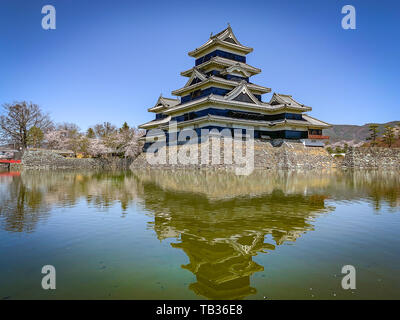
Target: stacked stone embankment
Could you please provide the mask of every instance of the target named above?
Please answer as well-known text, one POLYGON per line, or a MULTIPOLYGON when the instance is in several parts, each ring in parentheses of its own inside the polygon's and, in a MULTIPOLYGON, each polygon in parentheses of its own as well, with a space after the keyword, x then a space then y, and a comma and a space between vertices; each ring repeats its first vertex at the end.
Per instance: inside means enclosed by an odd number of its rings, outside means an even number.
MULTIPOLYGON (((274 147, 270 142, 254 140, 253 156, 249 156, 248 161, 253 161, 254 169, 301 169, 330 168, 334 166, 334 162, 331 156, 324 148, 306 147, 301 143, 283 141, 279 147, 274 147)), ((131 169, 147 168, 162 169, 215 169, 230 170, 245 166, 245 164, 234 157, 235 152, 239 147, 239 154, 246 155, 246 146, 244 142, 235 146, 232 151, 232 160, 230 164, 224 157, 225 151, 224 144, 221 140, 220 146, 216 147, 211 144, 208 147, 209 154, 208 161, 204 161, 207 157, 202 156, 202 151, 208 148, 201 144, 197 145, 197 157, 195 157, 193 163, 181 163, 179 156, 176 162, 169 157, 170 153, 175 154, 179 154, 182 148, 188 148, 187 145, 183 146, 165 146, 156 152, 161 156, 165 155, 165 161, 161 161, 154 163, 149 162, 146 151, 140 155, 132 162, 131 169), (213 158, 220 161, 213 161, 213 158)))
POLYGON ((131 163, 131 159, 113 157, 107 158, 66 158, 54 152, 45 150, 35 151, 31 151, 27 150, 22 157, 22 167, 25 169, 60 169, 77 170, 81 169, 86 170, 123 169, 127 169, 131 163))
POLYGON ((365 148, 349 148, 348 152, 347 152, 342 165, 348 168, 354 168, 377 169, 400 169, 400 148, 373 147, 365 148))
POLYGON ((306 147, 301 143, 289 142, 285 141, 279 146, 272 146, 270 142, 254 140, 253 154, 246 159, 247 149, 245 143, 234 144, 228 153, 222 140, 220 144, 196 145, 198 154, 190 159, 187 145, 171 146, 164 147, 157 151, 157 156, 165 154, 165 161, 150 163, 145 152, 141 153, 136 159, 120 158, 115 157, 105 158, 88 158, 84 159, 72 158, 66 158, 54 152, 45 150, 37 151, 26 151, 22 158, 22 164, 15 168, 36 169, 104 170, 113 169, 135 169, 148 168, 168 170, 179 169, 233 170, 246 167, 257 169, 327 169, 335 167, 362 169, 400 169, 400 148, 349 148, 343 160, 337 161, 323 148, 313 147, 306 147), (183 164, 179 155, 187 155, 183 164), (241 156, 241 160, 235 157, 235 151, 241 156), (175 159, 169 155, 178 155, 175 159), (251 166, 248 161, 252 162, 251 166))

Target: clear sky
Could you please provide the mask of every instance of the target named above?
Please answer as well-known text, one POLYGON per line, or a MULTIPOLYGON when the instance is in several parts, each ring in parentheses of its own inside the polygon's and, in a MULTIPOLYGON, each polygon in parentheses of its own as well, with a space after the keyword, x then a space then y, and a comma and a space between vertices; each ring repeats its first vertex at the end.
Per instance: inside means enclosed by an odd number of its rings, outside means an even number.
MULTIPOLYGON (((160 93, 171 97, 171 91, 182 87, 187 79, 179 74, 194 65, 194 60, 186 53, 206 42, 211 32, 218 33, 230 23, 239 41, 255 49, 247 57, 247 63, 262 69, 262 73, 253 77, 252 82, 272 88, 272 92, 291 94, 296 100, 314 108, 310 115, 334 124, 358 124, 399 120, 400 22, 400 5, 399 1, 365 0, 278 0, 248 0, 150 1, 100 0, 96 1, 80 0, 0 0, 0 104, 20 100, 32 101, 48 111, 56 122, 75 122, 84 130, 89 126, 106 120, 120 126, 125 120, 131 125, 138 125, 153 119, 154 115, 147 112, 147 108, 153 106, 160 93), (41 7, 47 3, 56 7, 56 30, 43 30, 41 26, 41 7), (356 8, 356 30, 344 30, 341 26, 342 17, 341 8, 349 3, 356 8)), ((268 101, 272 93, 263 96, 263 101, 268 101)))

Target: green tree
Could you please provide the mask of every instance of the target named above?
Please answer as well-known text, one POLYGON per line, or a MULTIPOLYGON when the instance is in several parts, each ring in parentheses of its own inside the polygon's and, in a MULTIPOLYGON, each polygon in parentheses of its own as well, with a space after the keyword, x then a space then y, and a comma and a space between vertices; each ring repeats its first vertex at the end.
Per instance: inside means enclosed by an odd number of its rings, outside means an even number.
POLYGON ((88 156, 89 154, 89 137, 85 136, 81 136, 83 137, 80 137, 78 144, 77 152, 81 153, 85 156, 88 156))
POLYGON ((380 127, 376 124, 370 124, 369 126, 370 136, 366 139, 371 141, 371 146, 376 146, 377 142, 376 140, 378 136, 379 132, 378 128, 380 127))
POLYGON ((388 125, 385 125, 385 130, 383 136, 383 140, 388 146, 390 148, 395 139, 394 128, 388 125))
POLYGON ((331 153, 329 154, 333 153, 333 151, 332 147, 329 146, 325 149, 329 152, 327 153, 331 153))
POLYGON ((29 145, 35 148, 39 148, 44 139, 44 135, 43 130, 35 126, 34 126, 30 128, 28 132, 28 145, 29 145))
POLYGON ((342 150, 340 146, 337 146, 335 149, 335 153, 342 153, 342 150))
POLYGON ((86 137, 90 139, 96 138, 94 137, 96 136, 94 131, 93 128, 89 127, 86 133, 86 137))
POLYGON ((128 122, 124 122, 121 128, 119 129, 120 133, 125 132, 127 132, 130 128, 128 124, 126 123, 128 122))
POLYGON ((397 128, 398 133, 397 138, 400 139, 400 122, 399 122, 395 125, 399 128, 397 128))

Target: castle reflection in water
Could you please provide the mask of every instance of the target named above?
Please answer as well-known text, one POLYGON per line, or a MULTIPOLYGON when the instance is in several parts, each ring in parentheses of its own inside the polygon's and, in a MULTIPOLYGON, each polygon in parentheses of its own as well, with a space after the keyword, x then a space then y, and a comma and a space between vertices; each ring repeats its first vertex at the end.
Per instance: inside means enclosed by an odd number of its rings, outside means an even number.
POLYGON ((155 216, 152 225, 159 239, 174 238, 178 241, 171 246, 184 250, 189 259, 189 263, 181 267, 194 273, 197 281, 189 286, 196 294, 212 299, 239 299, 255 293, 257 289, 250 287, 250 276, 257 271, 263 271, 263 267, 253 261, 253 256, 260 252, 266 252, 287 241, 295 241, 303 233, 312 229, 312 218, 321 213, 329 211, 324 202, 326 196, 322 194, 303 195, 302 193, 286 194, 277 188, 277 182, 269 184, 261 183, 265 175, 255 175, 249 178, 219 174, 161 173, 136 173, 144 188, 142 198, 144 206, 155 216), (265 241, 266 235, 272 235, 273 242, 265 241))
POLYGON ((211 299, 242 299, 257 292, 250 284, 251 275, 265 268, 252 260, 255 255, 273 250, 286 242, 293 242, 306 232, 314 230, 313 222, 319 215, 329 213, 335 209, 329 198, 338 201, 366 199, 378 210, 383 202, 396 209, 400 203, 400 178, 396 172, 344 172, 340 171, 318 172, 256 172, 248 177, 206 172, 181 172, 145 171, 113 173, 26 172, 19 175, 0 174, 0 228, 12 232, 34 232, 37 224, 47 219, 53 208, 73 206, 84 199, 88 205, 104 210, 119 203, 123 214, 129 214, 133 203, 139 204, 151 217, 149 225, 155 232, 158 239, 173 238, 173 247, 184 251, 190 261, 181 267, 195 274, 196 280, 188 287, 198 295, 211 299))

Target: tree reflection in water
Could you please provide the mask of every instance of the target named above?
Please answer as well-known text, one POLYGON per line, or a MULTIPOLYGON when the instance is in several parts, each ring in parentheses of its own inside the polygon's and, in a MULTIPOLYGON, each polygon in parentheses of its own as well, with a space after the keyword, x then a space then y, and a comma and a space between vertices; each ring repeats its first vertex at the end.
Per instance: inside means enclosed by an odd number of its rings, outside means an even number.
POLYGON ((0 226, 8 231, 21 232, 32 232, 38 222, 47 218, 53 208, 62 207, 66 208, 75 206, 81 201, 85 201, 88 207, 95 207, 98 211, 103 211, 119 202, 122 212, 127 212, 129 206, 137 196, 137 182, 130 172, 75 172, 53 171, 24 171, 20 175, 5 173, 0 174, 0 226))

